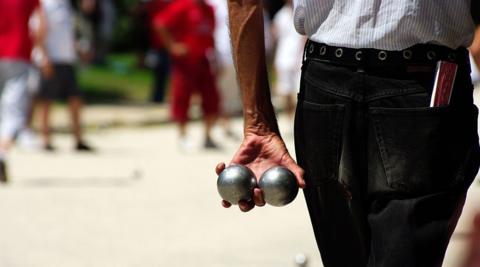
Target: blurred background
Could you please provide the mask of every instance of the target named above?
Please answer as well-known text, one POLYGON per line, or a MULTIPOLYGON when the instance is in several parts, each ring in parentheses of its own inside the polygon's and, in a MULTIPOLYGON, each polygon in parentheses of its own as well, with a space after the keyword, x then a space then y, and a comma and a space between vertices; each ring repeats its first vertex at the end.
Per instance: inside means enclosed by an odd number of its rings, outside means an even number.
MULTIPOLYGON (((219 162, 229 162, 242 139, 241 101, 236 83, 229 42, 226 0, 0 0, 0 7, 0 66, 0 84, 3 103, 11 109, 1 108, 2 134, 0 145, 0 266, 206 266, 259 267, 322 266, 302 194, 291 204, 282 208, 266 207, 244 214, 236 208, 222 209, 216 187, 215 165, 219 162), (25 93, 17 96, 8 93, 13 87, 25 93), (11 120, 17 122, 15 127, 5 122, 11 120)), ((305 38, 296 34, 293 25, 291 1, 265 0, 265 43, 272 88, 272 100, 277 110, 280 127, 289 151, 293 154, 293 120, 301 60, 305 38)), ((480 184, 477 179, 470 190, 466 206, 449 248, 444 266, 451 267, 461 266, 478 251, 472 245, 480 236, 475 234, 474 218, 480 209, 480 184)), ((480 81, 472 64, 474 83, 480 81)))

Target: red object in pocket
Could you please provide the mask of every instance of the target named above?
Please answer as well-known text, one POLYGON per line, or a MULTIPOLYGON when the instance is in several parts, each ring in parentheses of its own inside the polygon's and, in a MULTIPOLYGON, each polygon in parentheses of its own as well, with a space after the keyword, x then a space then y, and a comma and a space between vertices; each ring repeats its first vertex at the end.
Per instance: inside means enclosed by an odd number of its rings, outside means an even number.
POLYGON ((458 68, 457 64, 445 61, 439 61, 437 64, 434 87, 433 86, 432 99, 431 97, 430 107, 434 107, 445 106, 449 104, 455 80, 457 69, 458 68))

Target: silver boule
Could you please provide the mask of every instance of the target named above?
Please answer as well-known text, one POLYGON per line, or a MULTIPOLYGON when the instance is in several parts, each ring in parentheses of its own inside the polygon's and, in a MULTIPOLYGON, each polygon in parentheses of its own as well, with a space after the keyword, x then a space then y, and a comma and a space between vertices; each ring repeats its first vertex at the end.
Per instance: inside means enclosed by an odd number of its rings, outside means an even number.
POLYGON ((298 184, 294 174, 286 168, 279 166, 268 169, 262 176, 259 181, 259 187, 262 189, 265 201, 269 204, 277 207, 284 206, 288 204, 294 200, 298 193, 298 184))
POLYGON ((255 176, 252 171, 248 168, 244 166, 240 165, 231 165, 223 170, 220 174, 217 180, 217 189, 222 199, 227 201, 232 204, 236 205, 240 200, 247 201, 252 199, 253 195, 253 191, 257 184, 255 176))

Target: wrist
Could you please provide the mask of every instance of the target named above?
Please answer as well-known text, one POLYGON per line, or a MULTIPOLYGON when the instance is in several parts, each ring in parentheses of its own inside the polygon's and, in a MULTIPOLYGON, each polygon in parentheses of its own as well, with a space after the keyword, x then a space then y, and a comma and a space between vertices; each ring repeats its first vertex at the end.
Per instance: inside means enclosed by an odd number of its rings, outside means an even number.
POLYGON ((248 134, 263 135, 261 136, 274 134, 279 136, 279 130, 277 121, 272 107, 271 111, 265 112, 267 111, 246 109, 244 112, 244 134, 246 135, 248 134))

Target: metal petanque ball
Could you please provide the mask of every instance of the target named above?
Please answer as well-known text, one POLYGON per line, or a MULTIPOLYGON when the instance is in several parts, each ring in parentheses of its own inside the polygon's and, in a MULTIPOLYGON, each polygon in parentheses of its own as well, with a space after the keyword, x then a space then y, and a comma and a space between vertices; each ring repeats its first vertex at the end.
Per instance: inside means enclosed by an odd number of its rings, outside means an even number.
POLYGON ((251 170, 244 166, 240 165, 231 165, 222 171, 219 176, 217 180, 217 189, 222 199, 227 201, 232 204, 236 205, 240 200, 248 201, 252 199, 253 195, 253 191, 257 184, 255 176, 251 170))
POLYGON ((298 184, 294 174, 286 168, 279 166, 268 169, 263 175, 262 175, 259 182, 259 186, 263 192, 265 201, 269 204, 277 207, 284 206, 288 204, 294 200, 298 193, 298 184))

